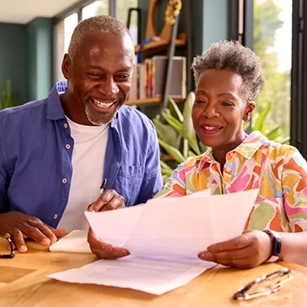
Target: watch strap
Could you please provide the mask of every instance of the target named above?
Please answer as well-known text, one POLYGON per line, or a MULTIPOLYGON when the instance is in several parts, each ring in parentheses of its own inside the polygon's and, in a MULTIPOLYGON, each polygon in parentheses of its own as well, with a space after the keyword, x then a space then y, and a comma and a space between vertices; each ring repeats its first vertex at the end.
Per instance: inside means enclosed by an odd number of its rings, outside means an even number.
POLYGON ((271 254, 269 258, 266 262, 275 262, 280 259, 281 248, 282 244, 281 237, 278 232, 272 230, 266 229, 267 230, 263 230, 263 232, 267 233, 270 237, 272 243, 272 247, 271 254))

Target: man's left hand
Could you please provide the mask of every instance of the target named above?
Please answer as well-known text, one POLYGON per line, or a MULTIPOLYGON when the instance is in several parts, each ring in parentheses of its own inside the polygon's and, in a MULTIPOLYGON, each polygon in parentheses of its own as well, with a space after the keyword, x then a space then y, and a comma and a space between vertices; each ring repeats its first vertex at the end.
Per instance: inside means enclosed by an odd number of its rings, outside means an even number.
POLYGON ((93 254, 95 254, 98 258, 103 259, 115 259, 123 257, 130 255, 130 253, 127 249, 118 247, 115 247, 99 239, 94 233, 91 229, 90 229, 88 233, 88 239, 87 239, 90 246, 90 248, 93 254))
POLYGON ((207 250, 199 253, 198 257, 203 260, 215 262, 222 265, 229 266, 242 269, 252 268, 257 266, 261 264, 267 260, 271 256, 272 243, 270 238, 268 234, 261 231, 256 230, 245 232, 241 235, 233 239, 211 245, 207 249, 207 250))
POLYGON ((97 200, 88 206, 88 211, 94 211, 96 212, 105 211, 117 209, 126 207, 125 206, 124 197, 116 192, 115 190, 111 189, 107 190, 105 190, 98 198, 97 200))

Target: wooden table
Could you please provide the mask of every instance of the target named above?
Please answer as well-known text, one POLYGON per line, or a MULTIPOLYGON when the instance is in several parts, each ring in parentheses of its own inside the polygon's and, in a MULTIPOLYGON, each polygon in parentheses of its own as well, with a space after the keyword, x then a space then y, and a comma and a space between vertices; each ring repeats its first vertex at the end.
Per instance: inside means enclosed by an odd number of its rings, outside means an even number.
POLYGON ((85 254, 51 253, 31 242, 29 252, 25 254, 17 254, 14 259, 0 259, 0 306, 6 307, 25 306, 33 307, 38 306, 69 306, 101 306, 108 307, 169 306, 173 307, 222 306, 287 306, 303 307, 307 306, 307 268, 290 263, 270 264, 263 265, 257 268, 248 270, 239 270, 227 268, 215 268, 208 270, 185 286, 179 288, 161 296, 155 296, 142 292, 126 289, 94 285, 71 284, 49 279, 46 275, 53 272, 79 267, 96 260, 95 255, 85 254), (285 284, 278 293, 246 302, 232 300, 232 294, 241 286, 261 275, 269 273, 281 268, 281 265, 291 267, 294 279, 285 284))

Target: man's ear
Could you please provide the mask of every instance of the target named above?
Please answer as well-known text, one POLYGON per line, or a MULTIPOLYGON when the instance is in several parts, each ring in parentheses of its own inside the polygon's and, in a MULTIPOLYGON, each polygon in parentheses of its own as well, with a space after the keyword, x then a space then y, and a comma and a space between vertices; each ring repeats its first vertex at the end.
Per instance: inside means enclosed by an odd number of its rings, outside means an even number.
POLYGON ((63 75, 67 80, 70 79, 71 75, 71 61, 70 57, 66 52, 65 54, 62 61, 62 65, 61 67, 63 75))
POLYGON ((251 117, 256 105, 254 101, 248 101, 246 106, 244 116, 243 114, 243 119, 244 121, 248 121, 251 117))

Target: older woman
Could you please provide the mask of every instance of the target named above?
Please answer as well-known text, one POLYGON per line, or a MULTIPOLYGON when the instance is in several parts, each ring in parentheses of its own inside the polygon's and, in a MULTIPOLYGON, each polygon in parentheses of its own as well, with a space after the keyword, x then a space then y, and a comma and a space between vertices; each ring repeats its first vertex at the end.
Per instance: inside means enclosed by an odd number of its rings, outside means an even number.
MULTIPOLYGON (((201 142, 209 148, 203 155, 189 159, 178 166, 157 197, 181 196, 209 188, 213 194, 223 194, 259 188, 259 194, 246 225, 246 231, 241 235, 231 240, 214 244, 198 255, 201 259, 239 268, 248 268, 257 266, 266 261, 287 260, 307 265, 307 163, 295 147, 276 143, 269 140, 259 132, 254 132, 248 135, 243 131, 243 122, 249 120, 255 108, 255 99, 263 84, 264 80, 258 59, 252 51, 239 43, 223 41, 212 45, 206 52, 195 58, 192 66, 196 83, 195 100, 192 113, 194 127, 201 142)), ((229 217, 229 223, 235 223, 236 211, 229 217)))

